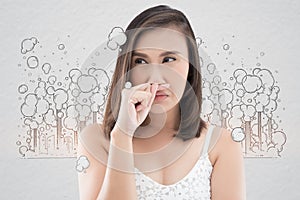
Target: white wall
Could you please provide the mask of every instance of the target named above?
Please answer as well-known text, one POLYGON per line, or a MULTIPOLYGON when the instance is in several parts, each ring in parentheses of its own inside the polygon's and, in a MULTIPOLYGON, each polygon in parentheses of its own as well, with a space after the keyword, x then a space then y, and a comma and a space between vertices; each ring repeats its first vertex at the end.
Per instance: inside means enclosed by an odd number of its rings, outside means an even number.
POLYGON ((78 199, 77 174, 75 168, 76 158, 44 159, 20 159, 17 151, 16 140, 18 134, 22 134, 21 123, 20 102, 17 87, 28 78, 28 72, 24 72, 18 64, 23 63, 23 56, 20 52, 20 45, 23 39, 30 37, 37 37, 45 54, 50 54, 57 48, 57 44, 61 41, 65 43, 68 53, 64 58, 70 62, 70 66, 63 66, 63 68, 74 67, 77 63, 82 64, 91 51, 106 39, 108 34, 113 27, 120 26, 125 29, 131 19, 144 9, 157 4, 164 3, 183 11, 190 20, 196 35, 201 37, 207 46, 206 50, 221 72, 226 68, 227 72, 234 71, 234 66, 225 65, 225 55, 217 56, 216 52, 222 52, 222 46, 225 42, 231 44, 233 53, 231 58, 239 61, 244 58, 246 63, 256 63, 255 58, 262 51, 265 55, 260 61, 264 67, 272 71, 280 88, 280 104, 276 114, 282 122, 278 124, 288 137, 281 158, 245 158, 247 189, 247 199, 251 200, 264 199, 300 199, 300 195, 297 190, 300 177, 297 171, 300 166, 298 145, 300 138, 295 128, 300 119, 298 102, 300 86, 298 82, 300 73, 299 49, 300 41, 300 2, 295 0, 273 1, 191 1, 115 1, 102 0, 98 1, 35 1, 31 0, 23 1, 7 1, 0 2, 0 34, 2 41, 0 61, 2 70, 0 99, 1 117, 0 142, 1 146, 0 157, 0 177, 2 182, 0 186, 0 199, 78 199))

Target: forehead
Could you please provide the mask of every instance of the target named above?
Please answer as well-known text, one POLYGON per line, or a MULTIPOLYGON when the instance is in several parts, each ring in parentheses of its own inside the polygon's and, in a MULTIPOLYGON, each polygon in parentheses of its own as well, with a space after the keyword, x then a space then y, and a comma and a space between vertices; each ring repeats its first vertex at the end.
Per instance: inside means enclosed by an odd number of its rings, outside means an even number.
POLYGON ((136 41, 135 40, 134 50, 143 49, 147 49, 147 48, 160 50, 161 51, 177 51, 181 52, 183 57, 188 58, 188 49, 186 40, 185 36, 181 33, 173 29, 167 28, 153 28, 155 29, 147 30, 140 34, 136 41))

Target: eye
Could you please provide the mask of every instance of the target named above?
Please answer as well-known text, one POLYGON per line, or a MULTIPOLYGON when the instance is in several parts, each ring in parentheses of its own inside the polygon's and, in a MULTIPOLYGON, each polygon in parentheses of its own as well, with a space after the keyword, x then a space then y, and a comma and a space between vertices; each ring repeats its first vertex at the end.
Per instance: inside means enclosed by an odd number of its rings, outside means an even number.
POLYGON ((136 58, 134 62, 136 63, 134 64, 146 64, 147 63, 144 59, 138 58, 137 59, 136 58))
POLYGON ((177 60, 176 59, 172 57, 165 57, 163 60, 163 62, 169 62, 177 60))

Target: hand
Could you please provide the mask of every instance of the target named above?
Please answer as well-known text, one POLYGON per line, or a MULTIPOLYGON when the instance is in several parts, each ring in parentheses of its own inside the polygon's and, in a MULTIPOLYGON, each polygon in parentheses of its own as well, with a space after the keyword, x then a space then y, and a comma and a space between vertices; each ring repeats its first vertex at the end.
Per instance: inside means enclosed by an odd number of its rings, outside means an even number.
POLYGON ((132 137, 135 131, 138 127, 144 121, 150 110, 152 105, 155 98, 156 92, 158 88, 158 84, 154 83, 155 84, 146 83, 144 84, 137 85, 128 89, 126 88, 122 89, 121 103, 117 121, 116 120, 116 124, 121 131, 131 136, 132 137))

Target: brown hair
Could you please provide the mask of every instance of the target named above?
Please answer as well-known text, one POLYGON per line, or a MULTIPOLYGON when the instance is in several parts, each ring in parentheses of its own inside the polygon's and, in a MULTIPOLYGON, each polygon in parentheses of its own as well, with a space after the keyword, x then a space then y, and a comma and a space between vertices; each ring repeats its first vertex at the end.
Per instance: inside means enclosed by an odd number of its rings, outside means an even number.
MULTIPOLYGON (((186 38, 188 49, 189 68, 187 80, 189 84, 186 85, 183 95, 179 102, 180 106, 181 121, 178 133, 173 136, 181 137, 184 141, 195 137, 199 137, 202 130, 205 126, 205 122, 200 117, 202 101, 202 81, 200 71, 200 63, 195 36, 188 20, 184 14, 180 11, 172 8, 166 5, 159 5, 146 9, 133 19, 126 29, 125 33, 127 37, 126 43, 119 47, 123 51, 119 52, 114 73, 112 78, 111 87, 109 91, 103 121, 103 127, 106 138, 107 136, 110 140, 110 133, 114 127, 116 122, 116 117, 118 114, 120 107, 122 86, 124 86, 126 81, 126 75, 130 69, 132 53, 130 49, 132 48, 139 34, 146 28, 165 27, 173 25, 183 34, 187 37, 186 38), (112 99, 116 101, 112 103, 112 99)), ((148 117, 145 120, 141 125, 142 126, 146 125, 148 117)))

